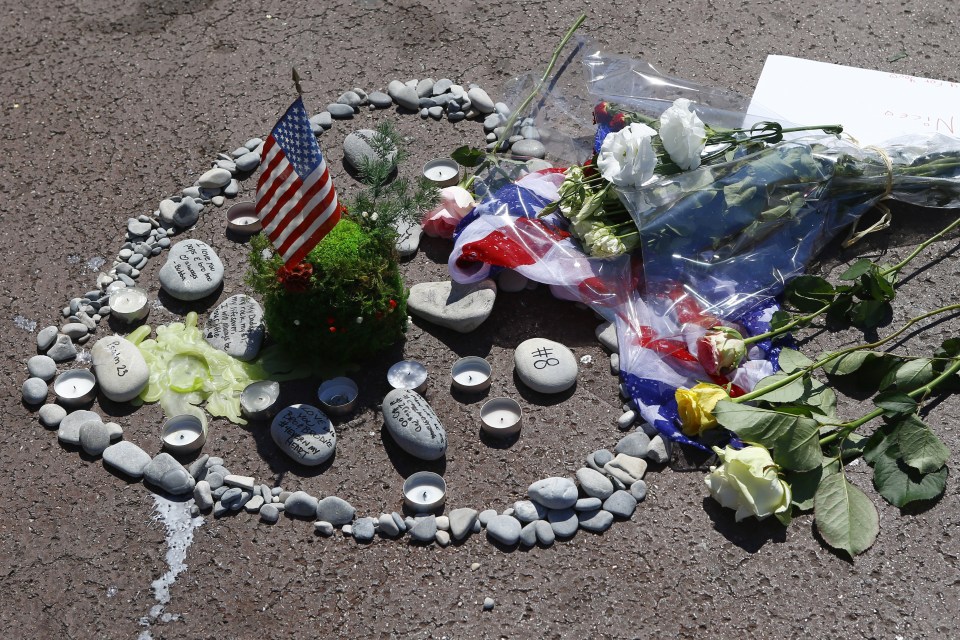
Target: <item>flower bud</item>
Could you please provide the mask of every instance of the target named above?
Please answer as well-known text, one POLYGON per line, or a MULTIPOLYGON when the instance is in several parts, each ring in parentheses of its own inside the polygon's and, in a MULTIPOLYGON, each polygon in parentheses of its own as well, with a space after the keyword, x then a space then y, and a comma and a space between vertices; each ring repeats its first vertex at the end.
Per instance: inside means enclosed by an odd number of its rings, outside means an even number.
POLYGON ((704 432, 717 426, 718 422, 712 412, 720 400, 729 400, 729 395, 724 388, 714 384, 706 383, 700 383, 689 389, 680 388, 675 391, 675 396, 682 425, 682 431, 689 436, 699 436, 704 432))
POLYGON ((697 359, 706 372, 711 375, 726 375, 738 367, 746 355, 746 347, 742 335, 733 328, 717 326, 711 329, 697 341, 697 359))

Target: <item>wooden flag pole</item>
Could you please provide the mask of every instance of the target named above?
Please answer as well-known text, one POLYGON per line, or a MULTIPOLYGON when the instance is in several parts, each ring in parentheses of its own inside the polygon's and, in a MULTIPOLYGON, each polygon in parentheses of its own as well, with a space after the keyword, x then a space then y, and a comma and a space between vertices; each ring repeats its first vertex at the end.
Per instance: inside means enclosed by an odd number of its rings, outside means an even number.
POLYGON ((292 67, 292 78, 298 95, 302 97, 303 93, 302 88, 300 82, 300 76, 296 68, 297 67, 292 67))

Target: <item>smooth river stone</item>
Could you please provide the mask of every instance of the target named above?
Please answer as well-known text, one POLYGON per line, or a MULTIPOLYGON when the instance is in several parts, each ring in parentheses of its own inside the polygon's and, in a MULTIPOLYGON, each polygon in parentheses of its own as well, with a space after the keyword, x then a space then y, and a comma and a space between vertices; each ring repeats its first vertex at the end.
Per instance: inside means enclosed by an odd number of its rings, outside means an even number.
POLYGON ((334 455, 336 444, 336 434, 329 418, 318 408, 305 404, 294 404, 280 411, 271 423, 271 435, 274 441, 281 450, 299 463, 309 466, 321 465, 334 455))
POLYGON ((256 300, 244 294, 238 294, 227 299, 212 312, 205 323, 204 336, 207 342, 214 347, 241 361, 247 361, 257 357, 264 337, 263 310, 256 300))
POLYGON ((91 350, 93 372, 96 377, 100 392, 109 399, 116 402, 126 402, 138 396, 149 381, 149 369, 137 346, 120 336, 107 336, 97 341, 91 350))
POLYGON ((224 265, 210 246, 198 240, 188 239, 177 243, 170 248, 168 262, 160 269, 159 278, 162 288, 172 297, 185 301, 198 300, 211 294, 220 286, 224 276, 224 265))
POLYGON ((145 480, 154 486, 163 490, 172 495, 181 495, 193 493, 195 481, 188 471, 174 458, 166 452, 162 452, 155 457, 150 462, 143 470, 145 480))
POLYGON ((578 496, 578 490, 576 485, 570 478, 556 477, 551 477, 532 483, 528 488, 528 495, 530 499, 549 509, 566 509, 571 507, 576 503, 578 496))
POLYGON ((497 286, 490 278, 477 283, 469 284, 461 284, 448 281, 419 283, 411 287, 407 303, 410 313, 438 325, 463 333, 467 333, 474 330, 487 319, 492 311, 496 296, 497 286))
POLYGON ((521 381, 535 391, 543 393, 559 393, 567 390, 576 383, 578 372, 577 359, 569 349, 560 343, 541 338, 531 338, 517 346, 514 356, 516 372, 521 381))
POLYGON ((406 389, 395 389, 386 395, 381 405, 387 430, 399 447, 414 457, 424 460, 437 460, 445 455, 447 444, 445 429, 425 398, 413 391, 406 389))
POLYGON ((137 445, 129 441, 121 441, 107 447, 103 452, 103 461, 105 465, 115 469, 135 479, 142 477, 144 470, 151 461, 151 457, 137 445))

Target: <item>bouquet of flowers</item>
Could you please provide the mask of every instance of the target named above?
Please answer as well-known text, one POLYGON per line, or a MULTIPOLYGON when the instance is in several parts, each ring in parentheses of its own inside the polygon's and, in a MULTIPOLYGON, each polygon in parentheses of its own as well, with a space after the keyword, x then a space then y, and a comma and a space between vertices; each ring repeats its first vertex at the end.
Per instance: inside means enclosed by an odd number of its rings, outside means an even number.
MULTIPOLYGON (((890 266, 861 261, 843 276, 850 284, 835 286, 819 278, 799 275, 822 247, 884 198, 939 208, 960 206, 960 140, 936 136, 894 141, 879 148, 864 148, 839 138, 840 126, 791 127, 769 121, 751 122, 731 96, 662 75, 638 62, 596 53, 585 60, 591 74, 590 89, 600 101, 593 113, 597 127, 592 159, 568 169, 536 171, 492 193, 459 222, 448 266, 455 281, 476 282, 508 267, 549 286, 558 297, 586 303, 617 327, 622 389, 642 418, 668 439, 704 449, 730 441, 708 481, 713 496, 743 516, 790 518, 794 505, 809 509, 819 495, 818 526, 828 542, 855 555, 872 544, 870 515, 854 520, 831 515, 869 512, 830 461, 849 453, 855 429, 881 414, 899 422, 932 389, 951 380, 960 365, 960 345, 944 343, 942 359, 928 362, 923 377, 911 378, 912 360, 877 355, 891 381, 881 391, 903 395, 895 407, 888 397, 880 397, 878 412, 848 423, 837 420, 835 394, 811 374, 820 367, 834 373, 855 352, 878 348, 907 327, 880 341, 809 361, 790 348, 789 331, 824 313, 860 326, 877 326, 893 298, 896 275, 906 263, 890 266), (829 135, 788 141, 783 137, 820 128, 829 135), (786 287, 787 312, 775 298, 786 287), (761 500, 748 488, 766 486, 761 500)), ((870 459, 883 462, 878 491, 897 506, 942 493, 946 458, 929 428, 912 424, 887 430, 872 445, 870 459), (925 492, 900 488, 911 483, 923 485, 925 492)), ((922 317, 957 310, 954 304, 922 317)))

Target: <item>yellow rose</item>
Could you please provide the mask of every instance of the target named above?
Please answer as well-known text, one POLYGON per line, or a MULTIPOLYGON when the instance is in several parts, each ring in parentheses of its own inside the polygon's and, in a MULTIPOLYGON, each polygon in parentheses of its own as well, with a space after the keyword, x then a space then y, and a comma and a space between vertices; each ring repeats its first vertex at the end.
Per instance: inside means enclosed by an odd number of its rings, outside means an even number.
POLYGON ((683 433, 689 436, 697 436, 710 429, 716 427, 718 423, 712 412, 719 401, 730 399, 725 389, 717 385, 708 383, 700 383, 689 389, 678 388, 675 393, 683 433))
POLYGON ((784 523, 789 521, 792 496, 791 487, 778 476, 779 467, 775 465, 768 450, 760 445, 751 445, 738 450, 726 446, 723 450, 713 447, 722 464, 718 467, 712 467, 705 480, 712 497, 724 507, 736 510, 735 520, 739 522, 750 515, 762 520, 773 514, 784 523))

